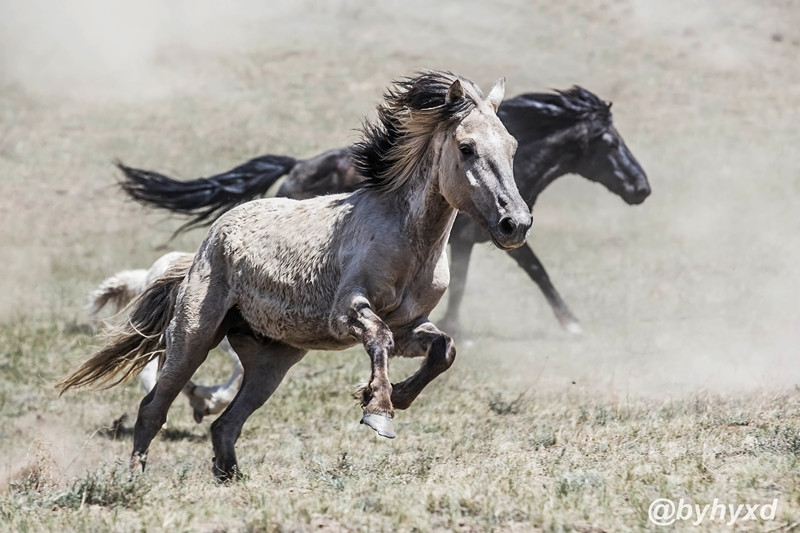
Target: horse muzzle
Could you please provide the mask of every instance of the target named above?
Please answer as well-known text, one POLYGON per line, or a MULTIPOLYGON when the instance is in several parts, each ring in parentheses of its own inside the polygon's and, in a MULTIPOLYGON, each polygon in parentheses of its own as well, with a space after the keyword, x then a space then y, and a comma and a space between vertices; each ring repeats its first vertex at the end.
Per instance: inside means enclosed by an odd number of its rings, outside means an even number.
POLYGON ((651 189, 649 183, 643 182, 626 188, 623 198, 628 205, 638 205, 644 202, 647 197, 651 194, 651 189))
POLYGON ((526 211, 517 215, 506 215, 500 218, 494 226, 490 227, 490 231, 494 244, 499 248, 506 250, 514 249, 524 244, 530 231, 532 224, 532 215, 526 211))

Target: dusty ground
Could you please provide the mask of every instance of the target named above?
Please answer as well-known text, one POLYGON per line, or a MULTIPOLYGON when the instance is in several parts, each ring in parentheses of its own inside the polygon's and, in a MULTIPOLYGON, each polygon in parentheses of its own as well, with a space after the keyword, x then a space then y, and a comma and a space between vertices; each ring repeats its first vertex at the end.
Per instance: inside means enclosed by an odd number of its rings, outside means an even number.
MULTIPOLYGON (((800 510, 799 472, 800 282, 798 278, 800 98, 800 9, 791 2, 621 0, 597 2, 377 2, 244 2, 233 8, 219 4, 139 2, 119 7, 79 0, 62 6, 13 0, 0 5, 0 244, 4 253, 0 290, 0 478, 9 489, 0 502, 1 530, 85 529, 272 530, 332 529, 625 531, 651 528, 646 509, 655 497, 736 503, 780 502, 775 521, 736 523, 742 530, 792 529, 800 510), (241 462, 252 478, 240 487, 218 487, 209 479, 207 425, 195 426, 184 403, 175 406, 169 432, 153 444, 153 469, 134 486, 113 472, 129 452, 130 436, 111 439, 97 430, 134 405, 141 395, 138 386, 56 398, 51 383, 95 346, 82 311, 87 291, 117 269, 149 265, 179 222, 127 203, 114 187, 113 158, 188 178, 220 171, 253 156, 268 153, 308 156, 352 142, 390 80, 421 67, 452 69, 488 88, 499 75, 508 76, 508 95, 580 84, 614 102, 614 122, 650 176, 654 194, 636 209, 575 175, 558 180, 538 201, 531 241, 587 333, 578 339, 561 332, 539 292, 503 254, 483 245, 474 254, 464 311, 470 339, 460 339, 458 364, 398 421, 399 439, 382 443, 357 424, 359 412, 346 393, 368 370, 361 351, 310 355, 245 430, 240 446, 241 462), (93 500, 88 485, 110 491, 93 500)), ((176 240, 174 248, 192 250, 203 234, 195 231, 176 240)), ((201 371, 208 380, 226 370, 219 357, 201 371)), ((705 522, 685 530, 731 530, 720 522, 705 522)))

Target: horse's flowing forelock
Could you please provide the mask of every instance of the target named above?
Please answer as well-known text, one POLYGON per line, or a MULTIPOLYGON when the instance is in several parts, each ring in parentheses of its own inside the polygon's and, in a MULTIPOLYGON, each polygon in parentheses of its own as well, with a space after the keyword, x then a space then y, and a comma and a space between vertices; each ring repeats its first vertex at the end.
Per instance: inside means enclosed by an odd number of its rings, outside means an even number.
POLYGON ((354 145, 352 159, 356 168, 365 177, 365 186, 385 190, 396 190, 409 180, 415 173, 417 166, 423 159, 432 135, 459 122, 477 106, 483 98, 480 89, 472 82, 449 72, 427 71, 394 82, 384 95, 384 100, 378 108, 378 120, 374 123, 365 123, 362 129, 362 140, 354 145), (451 102, 446 102, 446 94, 455 80, 460 80, 464 91, 464 97, 451 102))

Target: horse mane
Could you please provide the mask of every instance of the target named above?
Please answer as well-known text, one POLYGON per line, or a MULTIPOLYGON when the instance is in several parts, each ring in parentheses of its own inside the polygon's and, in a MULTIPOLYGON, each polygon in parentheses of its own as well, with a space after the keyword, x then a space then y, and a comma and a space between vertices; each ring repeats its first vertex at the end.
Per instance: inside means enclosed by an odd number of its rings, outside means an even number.
POLYGON ((566 90, 557 90, 551 93, 526 93, 504 101, 500 106, 498 112, 509 131, 522 143, 530 142, 546 137, 546 133, 580 124, 586 127, 585 131, 590 138, 595 138, 609 129, 612 124, 611 103, 604 101, 590 91, 579 86, 574 86, 566 90))
POLYGON ((439 71, 422 71, 413 76, 394 81, 383 96, 383 101, 377 108, 377 122, 365 122, 362 128, 362 140, 353 146, 352 160, 356 168, 365 179, 364 187, 383 190, 396 190, 404 184, 414 175, 433 134, 462 120, 479 104, 483 97, 481 91, 473 82, 449 72, 439 71), (445 101, 449 88, 455 80, 460 80, 466 97, 450 102, 445 101))

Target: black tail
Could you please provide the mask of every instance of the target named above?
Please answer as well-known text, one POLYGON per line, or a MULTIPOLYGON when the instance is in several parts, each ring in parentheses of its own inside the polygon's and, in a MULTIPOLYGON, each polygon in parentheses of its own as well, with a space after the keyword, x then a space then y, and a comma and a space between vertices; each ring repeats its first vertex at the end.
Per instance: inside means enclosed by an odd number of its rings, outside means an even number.
POLYGON ((289 172, 296 165, 297 160, 288 156, 265 155, 251 160, 227 172, 212 176, 188 181, 179 181, 155 172, 128 167, 119 162, 115 164, 124 174, 124 179, 119 183, 123 190, 131 197, 146 206, 166 209, 172 212, 193 217, 176 230, 173 236, 192 228, 210 224, 225 212, 239 204, 264 194, 281 177, 289 172))

